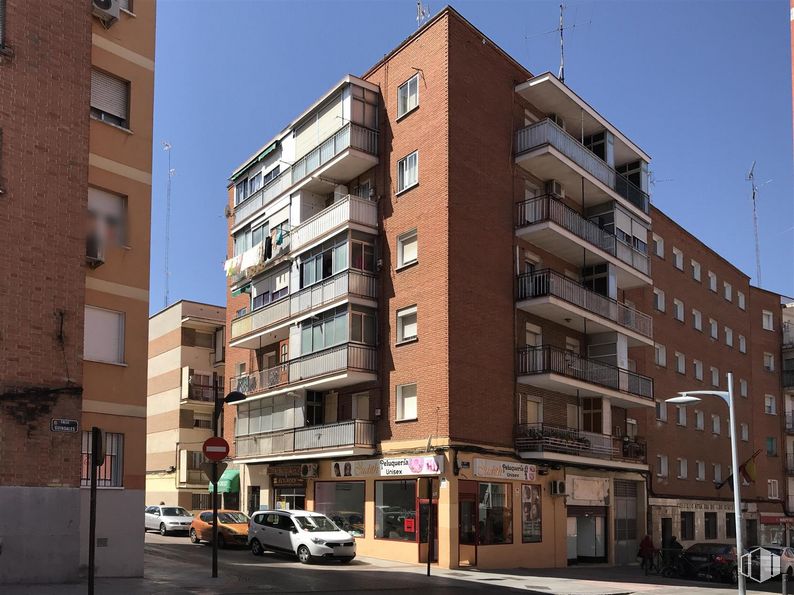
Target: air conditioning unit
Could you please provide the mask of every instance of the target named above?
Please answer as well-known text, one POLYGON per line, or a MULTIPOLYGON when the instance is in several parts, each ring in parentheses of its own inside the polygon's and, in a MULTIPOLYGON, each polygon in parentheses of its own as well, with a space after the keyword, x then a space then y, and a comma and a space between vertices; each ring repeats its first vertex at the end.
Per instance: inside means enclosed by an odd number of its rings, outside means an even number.
POLYGON ((119 17, 119 0, 92 0, 92 14, 100 19, 107 28, 114 23, 119 17))
POLYGON ((552 496, 562 496, 566 495, 566 485, 564 481, 558 480, 554 480, 550 482, 550 492, 552 496))
POLYGON ((96 268, 105 262, 104 249, 104 241, 98 232, 90 233, 86 240, 86 260, 90 268, 96 268))
POLYGON ((566 129, 564 120, 562 117, 555 113, 551 113, 548 115, 548 119, 552 120, 555 124, 564 130, 566 129))
POLYGON ((556 180, 549 180, 545 182, 545 193, 551 195, 561 198, 565 198, 565 192, 564 187, 560 181, 556 180))
POLYGON ((305 479, 314 478, 318 476, 318 463, 310 463, 308 464, 301 464, 301 478, 305 479))

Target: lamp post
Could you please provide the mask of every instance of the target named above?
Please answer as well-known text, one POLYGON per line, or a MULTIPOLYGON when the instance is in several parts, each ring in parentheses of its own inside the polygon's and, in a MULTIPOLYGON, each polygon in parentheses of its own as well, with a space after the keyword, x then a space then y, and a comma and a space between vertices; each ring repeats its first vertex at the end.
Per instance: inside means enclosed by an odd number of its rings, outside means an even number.
POLYGON ((738 589, 739 595, 746 595, 746 584, 745 577, 740 571, 740 566, 743 544, 740 490, 738 451, 733 390, 733 373, 729 371, 727 375, 728 391, 699 390, 679 392, 679 396, 666 399, 666 402, 683 405, 701 401, 701 396, 710 396, 720 398, 728 405, 731 443, 732 477, 733 482, 734 518, 735 523, 738 589))

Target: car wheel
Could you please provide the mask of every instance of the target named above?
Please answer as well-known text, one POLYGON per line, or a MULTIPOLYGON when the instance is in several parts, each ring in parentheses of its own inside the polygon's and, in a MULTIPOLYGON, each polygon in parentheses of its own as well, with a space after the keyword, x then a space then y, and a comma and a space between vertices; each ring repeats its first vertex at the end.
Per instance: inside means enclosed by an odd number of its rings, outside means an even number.
POLYGON ((251 543, 251 550, 254 556, 261 556, 264 554, 264 550, 261 544, 258 539, 253 539, 251 543))
POLYGON ((200 542, 200 540, 195 530, 196 529, 191 528, 189 532, 189 536, 191 543, 195 544, 200 542))
POLYGON ((218 536, 218 547, 223 550, 226 546, 224 535, 220 534, 218 536))
POLYGON ((168 532, 164 523, 161 523, 159 527, 159 532, 161 536, 166 536, 168 532))
POLYGON ((304 545, 300 545, 297 550, 297 556, 299 561, 303 564, 310 564, 312 556, 308 547, 304 545))

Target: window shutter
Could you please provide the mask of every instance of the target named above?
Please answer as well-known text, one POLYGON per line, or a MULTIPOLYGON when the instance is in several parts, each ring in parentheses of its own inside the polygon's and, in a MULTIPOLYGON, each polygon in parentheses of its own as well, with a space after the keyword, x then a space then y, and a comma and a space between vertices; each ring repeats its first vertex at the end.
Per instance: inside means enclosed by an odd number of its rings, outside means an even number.
POLYGON ((127 119, 128 113, 128 83, 122 80, 97 70, 92 69, 91 74, 91 107, 125 120, 127 119))

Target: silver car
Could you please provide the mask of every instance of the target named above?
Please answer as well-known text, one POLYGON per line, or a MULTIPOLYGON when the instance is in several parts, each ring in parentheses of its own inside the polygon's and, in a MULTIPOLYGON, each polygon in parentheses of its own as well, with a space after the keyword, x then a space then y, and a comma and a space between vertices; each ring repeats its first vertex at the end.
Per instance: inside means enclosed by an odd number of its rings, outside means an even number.
POLYGON ((193 517, 190 512, 181 507, 173 506, 148 506, 145 510, 145 531, 152 530, 158 530, 160 534, 164 536, 172 532, 188 532, 190 528, 193 517))

